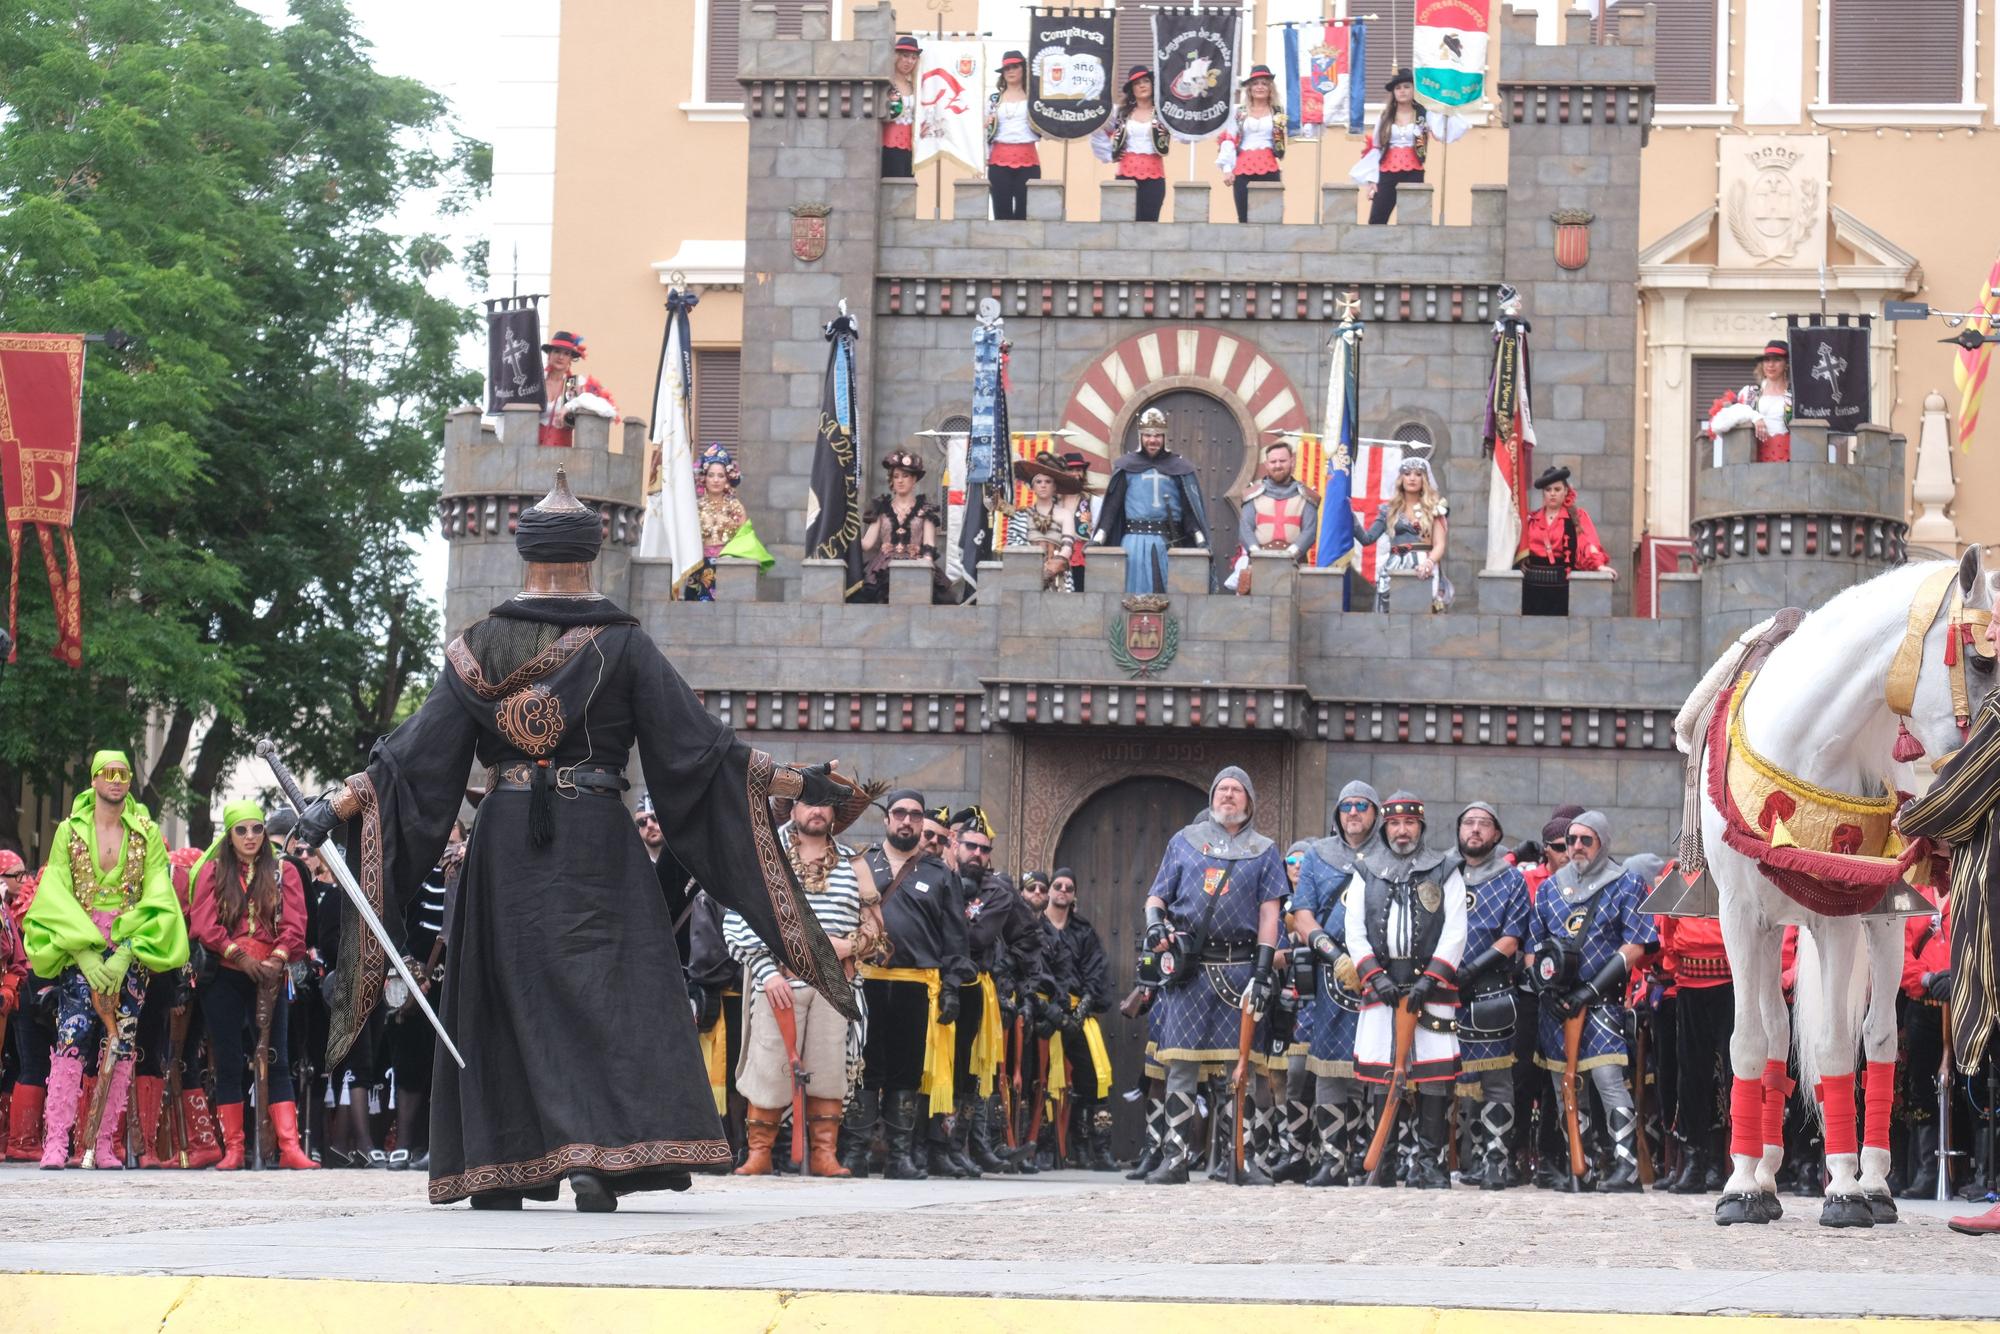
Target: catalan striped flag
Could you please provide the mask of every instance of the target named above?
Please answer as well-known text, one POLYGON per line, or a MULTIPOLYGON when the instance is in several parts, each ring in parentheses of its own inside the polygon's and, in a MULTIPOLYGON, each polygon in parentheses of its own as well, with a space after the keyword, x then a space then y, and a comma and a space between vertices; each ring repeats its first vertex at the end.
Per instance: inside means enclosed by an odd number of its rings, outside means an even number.
MULTIPOLYGON (((1033 460, 1043 452, 1059 455, 1063 452, 1061 437, 1045 432, 1012 432, 1011 441, 1013 461, 1033 460)), ((1032 503, 1032 491, 1025 482, 1015 479, 1012 483, 1015 509, 1026 508, 1032 503)))
MULTIPOLYGON (((1958 429, 1961 451, 1969 449, 1977 426, 1984 385, 1987 376, 1991 351, 1990 345, 1983 345, 1975 349, 1961 349, 1956 354, 1953 367, 1954 381, 1961 395, 1958 429)), ((1995 296, 1994 289, 2000 286, 2000 257, 1997 257, 1982 288, 1976 308, 1983 313, 1972 321, 1972 328, 1991 335, 2000 317, 2000 296, 1995 296)))

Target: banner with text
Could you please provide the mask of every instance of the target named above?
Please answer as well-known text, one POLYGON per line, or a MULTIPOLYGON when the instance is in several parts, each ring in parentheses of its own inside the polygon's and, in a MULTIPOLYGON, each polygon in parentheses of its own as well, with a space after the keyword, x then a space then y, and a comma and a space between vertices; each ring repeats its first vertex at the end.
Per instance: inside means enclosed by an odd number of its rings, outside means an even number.
POLYGON ((1166 9, 1153 15, 1157 101, 1158 115, 1177 139, 1198 142, 1215 136, 1227 125, 1233 107, 1241 23, 1239 10, 1166 9))
POLYGON ((1483 96, 1491 18, 1491 0, 1417 0, 1411 43, 1414 57, 1414 96, 1420 105, 1449 114, 1478 101, 1483 96))
POLYGON ((1114 11, 1108 10, 1030 11, 1029 108, 1031 122, 1040 133, 1059 140, 1087 137, 1107 122, 1111 111, 1111 77, 1114 11))

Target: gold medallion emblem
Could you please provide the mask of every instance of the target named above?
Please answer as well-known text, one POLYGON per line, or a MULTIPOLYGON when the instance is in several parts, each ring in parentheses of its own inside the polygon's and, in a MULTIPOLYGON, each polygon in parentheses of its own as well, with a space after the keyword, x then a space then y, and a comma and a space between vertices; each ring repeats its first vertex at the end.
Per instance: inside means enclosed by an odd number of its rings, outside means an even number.
POLYGON ((1566 933, 1573 938, 1580 935, 1583 930, 1588 915, 1587 910, 1581 908, 1569 915, 1565 925, 1566 933))
POLYGON ((1426 913, 1436 913, 1442 905, 1442 890, 1437 883, 1428 880, 1420 883, 1417 889, 1418 902, 1426 913))

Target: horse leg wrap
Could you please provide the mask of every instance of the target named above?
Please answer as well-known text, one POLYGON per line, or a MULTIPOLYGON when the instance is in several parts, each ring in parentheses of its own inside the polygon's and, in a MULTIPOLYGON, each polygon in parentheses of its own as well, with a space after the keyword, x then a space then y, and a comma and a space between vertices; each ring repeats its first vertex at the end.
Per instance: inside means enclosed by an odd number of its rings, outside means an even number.
POLYGON ((1863 1073, 1864 1119, 1862 1141, 1867 1147, 1888 1151, 1890 1144, 1889 1131, 1895 1068, 1895 1061, 1867 1061, 1863 1073))
POLYGON ((1824 1076, 1819 1082, 1825 1131, 1825 1151, 1828 1156, 1857 1154, 1855 1091, 1855 1076, 1850 1073, 1824 1076))
POLYGON ((1757 1159, 1762 1152, 1763 1089, 1759 1081, 1740 1078, 1732 1079, 1730 1115, 1730 1153, 1757 1159))
POLYGON ((1795 1081, 1787 1077, 1785 1062, 1781 1060, 1769 1060, 1762 1075, 1763 1098, 1762 1132, 1764 1146, 1782 1146, 1784 1142, 1783 1132, 1786 1101, 1795 1086, 1795 1081))

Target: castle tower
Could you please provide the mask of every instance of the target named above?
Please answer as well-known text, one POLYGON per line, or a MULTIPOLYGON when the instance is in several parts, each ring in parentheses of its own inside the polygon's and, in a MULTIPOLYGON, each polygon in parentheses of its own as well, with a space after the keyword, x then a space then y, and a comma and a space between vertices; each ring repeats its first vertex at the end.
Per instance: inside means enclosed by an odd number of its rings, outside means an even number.
POLYGON ((639 537, 646 434, 644 418, 626 418, 618 424, 620 452, 611 450, 613 422, 589 415, 578 416, 572 449, 544 448, 537 443, 539 413, 532 405, 509 406, 500 415, 498 432, 483 424, 480 409, 467 404, 446 415, 440 514, 450 551, 443 637, 448 640, 521 587, 522 563, 512 543, 518 515, 548 492, 558 466, 566 468, 573 493, 605 516, 605 542, 596 565, 598 591, 628 606, 631 558, 639 537))

